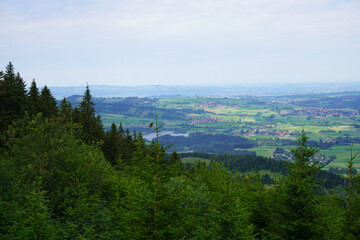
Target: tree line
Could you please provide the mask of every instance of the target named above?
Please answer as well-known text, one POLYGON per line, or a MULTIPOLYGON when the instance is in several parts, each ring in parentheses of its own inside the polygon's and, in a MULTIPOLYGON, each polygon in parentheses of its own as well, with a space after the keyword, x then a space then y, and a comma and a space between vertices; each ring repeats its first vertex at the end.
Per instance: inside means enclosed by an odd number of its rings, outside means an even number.
POLYGON ((65 98, 48 116, 43 107, 31 112, 29 95, 19 74, 9 80, 13 68, 8 66, 0 79, 0 97, 10 103, 6 106, 1 100, 2 142, 0 160, 0 239, 357 239, 360 233, 360 202, 358 178, 353 172, 353 165, 358 156, 354 153, 349 160, 347 182, 344 195, 337 195, 325 190, 315 177, 321 166, 310 163, 310 158, 318 150, 308 146, 306 133, 301 134, 293 151, 296 161, 286 164, 287 175, 276 180, 271 187, 263 184, 257 174, 243 176, 231 172, 228 167, 231 161, 213 160, 209 167, 202 163, 184 167, 177 153, 165 154, 168 147, 160 144, 159 135, 161 129, 156 118, 152 129, 158 137, 148 145, 139 133, 133 133, 114 123, 109 131, 104 132, 100 116, 95 113, 89 86, 87 86, 81 104, 74 108, 65 98))

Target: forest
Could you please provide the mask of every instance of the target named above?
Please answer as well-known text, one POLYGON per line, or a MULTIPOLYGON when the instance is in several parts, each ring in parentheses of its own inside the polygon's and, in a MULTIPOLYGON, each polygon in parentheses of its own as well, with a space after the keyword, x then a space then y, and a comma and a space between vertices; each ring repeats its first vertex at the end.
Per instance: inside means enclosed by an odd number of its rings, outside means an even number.
MULTIPOLYGON (((199 153, 191 155, 208 160, 208 164, 202 161, 184 165, 180 159, 186 155, 171 150, 171 143, 163 145, 160 135, 163 126, 157 117, 148 125, 157 136, 151 143, 146 143, 140 132, 131 132, 120 123, 112 123, 110 128, 105 132, 101 117, 97 115, 89 86, 86 86, 80 104, 75 107, 65 98, 58 104, 48 87, 38 88, 34 79, 28 91, 23 79, 10 62, 0 74, 0 239, 349 239, 358 239, 360 235, 360 210, 359 177, 353 166, 359 159, 359 151, 352 151, 347 163, 346 174, 333 176, 321 170, 322 166, 309 160, 319 149, 309 146, 307 134, 303 131, 297 136, 296 147, 291 150, 295 158, 295 162, 283 162, 253 155, 220 155, 199 153), (283 173, 267 182, 256 172, 265 169, 283 173), (333 183, 327 184, 328 179, 332 179, 333 183)), ((252 144, 244 140, 243 144, 252 144)))

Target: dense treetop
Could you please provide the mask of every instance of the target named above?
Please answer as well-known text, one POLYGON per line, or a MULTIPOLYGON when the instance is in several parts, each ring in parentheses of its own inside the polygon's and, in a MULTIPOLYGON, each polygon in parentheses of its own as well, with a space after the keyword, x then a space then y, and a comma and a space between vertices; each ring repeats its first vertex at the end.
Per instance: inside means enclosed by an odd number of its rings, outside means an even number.
MULTIPOLYGON (((0 125, 1 129, 0 168, 0 239, 357 239, 360 234, 360 201, 358 176, 353 174, 352 167, 357 156, 355 152, 349 161, 346 185, 340 185, 330 190, 324 188, 324 180, 318 182, 315 177, 321 172, 318 165, 308 161, 317 149, 309 147, 305 132, 300 133, 294 153, 296 161, 285 166, 281 162, 249 155, 239 156, 221 156, 199 153, 191 156, 207 160, 183 165, 180 158, 187 154, 166 154, 167 146, 163 146, 158 138, 149 144, 144 141, 141 134, 123 128, 121 123, 113 123, 108 131, 104 131, 101 119, 95 112, 89 86, 87 86, 81 103, 78 108, 72 108, 71 103, 64 98, 58 106, 46 85, 39 93, 35 80, 31 84, 30 90, 26 91, 24 82, 19 74, 15 74, 13 65, 9 63, 4 72, 0 72, 0 125), (287 173, 278 177, 268 176, 264 178, 254 171, 264 169, 287 173)), ((161 128, 158 124, 158 119, 154 119, 155 124, 150 128, 159 136, 161 128)))

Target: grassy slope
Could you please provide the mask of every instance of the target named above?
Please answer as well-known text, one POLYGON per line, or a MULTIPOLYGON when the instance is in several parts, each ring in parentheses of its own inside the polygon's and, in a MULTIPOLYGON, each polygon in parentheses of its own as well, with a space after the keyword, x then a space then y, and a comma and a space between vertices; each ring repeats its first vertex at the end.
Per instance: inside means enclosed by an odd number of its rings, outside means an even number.
MULTIPOLYGON (((235 98, 221 99, 223 98, 162 98, 151 105, 157 109, 176 109, 180 111, 183 109, 205 110, 207 112, 199 113, 190 113, 186 114, 186 119, 182 120, 164 119, 160 113, 159 118, 160 122, 166 121, 163 130, 177 130, 183 132, 200 132, 207 133, 236 134, 234 131, 245 129, 264 128, 268 129, 281 130, 301 131, 303 128, 308 134, 310 140, 318 141, 321 139, 324 141, 330 141, 339 136, 349 135, 351 137, 359 137, 360 133, 351 125, 355 123, 358 124, 360 120, 360 115, 353 119, 348 119, 336 117, 329 117, 324 120, 314 119, 307 119, 307 115, 288 116, 279 114, 281 110, 287 110, 297 106, 279 102, 255 103, 251 100, 235 98), (190 120, 205 118, 207 117, 217 118, 215 122, 194 123, 190 120), (270 122, 266 118, 272 115, 274 116, 274 121, 270 122)), ((109 127, 112 122, 118 123, 121 121, 125 127, 131 128, 136 127, 147 127, 149 123, 155 119, 143 117, 150 114, 147 112, 137 112, 136 109, 130 109, 127 116, 121 113, 105 113, 101 114, 105 127, 109 127), (137 116, 130 116, 132 110, 137 116)), ((336 146, 319 152, 328 156, 333 155, 337 157, 336 159, 330 166, 344 167, 350 155, 350 146, 336 146)), ((269 157, 275 150, 277 146, 263 146, 247 150, 256 151, 257 154, 269 157)), ((260 138, 273 138, 276 136, 263 135, 247 136, 252 139, 260 138)), ((294 135, 287 137, 277 137, 295 139, 294 135)), ((360 163, 355 165, 360 170, 360 163)), ((359 145, 354 149, 360 149, 359 145)), ((320 104, 326 104, 326 102, 320 104)))

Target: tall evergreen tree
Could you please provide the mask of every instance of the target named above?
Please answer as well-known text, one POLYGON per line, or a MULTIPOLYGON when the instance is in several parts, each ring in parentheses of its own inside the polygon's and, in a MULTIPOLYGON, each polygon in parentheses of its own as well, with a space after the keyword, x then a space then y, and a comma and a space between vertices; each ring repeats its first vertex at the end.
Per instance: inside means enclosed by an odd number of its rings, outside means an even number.
POLYGON ((110 162, 112 166, 116 165, 117 161, 119 157, 119 152, 120 142, 121 140, 116 126, 114 122, 113 122, 109 131, 105 133, 104 143, 102 147, 103 152, 106 159, 110 162))
POLYGON ((27 109, 30 115, 36 115, 40 110, 39 104, 40 102, 40 97, 39 90, 36 83, 35 79, 34 78, 29 89, 28 96, 27 109))
POLYGON ((86 89, 86 90, 84 94, 83 99, 80 104, 79 109, 79 122, 81 123, 83 130, 84 139, 87 144, 101 141, 103 138, 104 132, 100 116, 95 114, 94 102, 92 100, 92 96, 90 92, 89 86, 87 84, 86 89))
MULTIPOLYGON (((6 90, 4 82, 4 74, 1 70, 0 73, 0 135, 4 132, 7 127, 7 121, 8 123, 7 116, 5 107, 6 99, 6 94, 5 90, 6 90)), ((1 139, 0 141, 0 147, 1 145, 1 139)))
POLYGON ((357 239, 360 235, 360 195, 358 194, 360 191, 360 175, 354 173, 354 166, 356 158, 360 156, 360 151, 353 153, 353 144, 351 147, 351 155, 349 160, 347 164, 347 175, 348 185, 346 188, 347 192, 346 211, 346 223, 345 234, 347 239, 357 239))
POLYGON ((73 121, 76 123, 80 123, 80 111, 78 107, 76 106, 75 106, 72 113, 73 121))
POLYGON ((279 188, 283 194, 279 199, 282 209, 279 220, 278 227, 280 227, 280 235, 285 239, 311 239, 315 236, 315 232, 314 228, 316 220, 314 217, 316 202, 316 197, 314 189, 317 185, 315 181, 315 176, 319 169, 318 163, 312 163, 311 158, 318 150, 318 149, 307 146, 307 137, 304 131, 302 131, 300 136, 297 140, 297 144, 296 149, 292 151, 296 160, 294 163, 289 163, 287 167, 288 173, 284 180, 284 184, 279 188))
POLYGON ((64 97, 59 106, 60 115, 62 115, 62 116, 67 118, 70 119, 72 118, 72 106, 70 102, 71 101, 69 101, 64 97))
POLYGON ((124 138, 125 136, 125 132, 123 128, 122 124, 120 121, 119 129, 119 133, 121 138, 124 138))
POLYGON ((26 85, 19 73, 15 74, 14 67, 10 61, 6 68, 5 72, 0 79, 0 130, 3 134, 7 129, 9 124, 13 121, 23 116, 25 111, 26 99, 26 92, 25 87, 26 85))
POLYGON ((45 118, 50 118, 48 117, 55 116, 58 112, 57 104, 56 100, 51 93, 48 87, 45 85, 41 92, 39 100, 40 106, 40 110, 45 118))
POLYGON ((17 99, 17 105, 18 117, 22 117, 25 111, 26 107, 27 97, 26 93, 27 93, 26 89, 26 85, 24 81, 19 72, 16 73, 14 84, 14 93, 17 99))
POLYGON ((168 161, 168 165, 173 172, 174 175, 177 175, 182 173, 184 169, 184 167, 179 156, 176 151, 173 151, 168 161))

